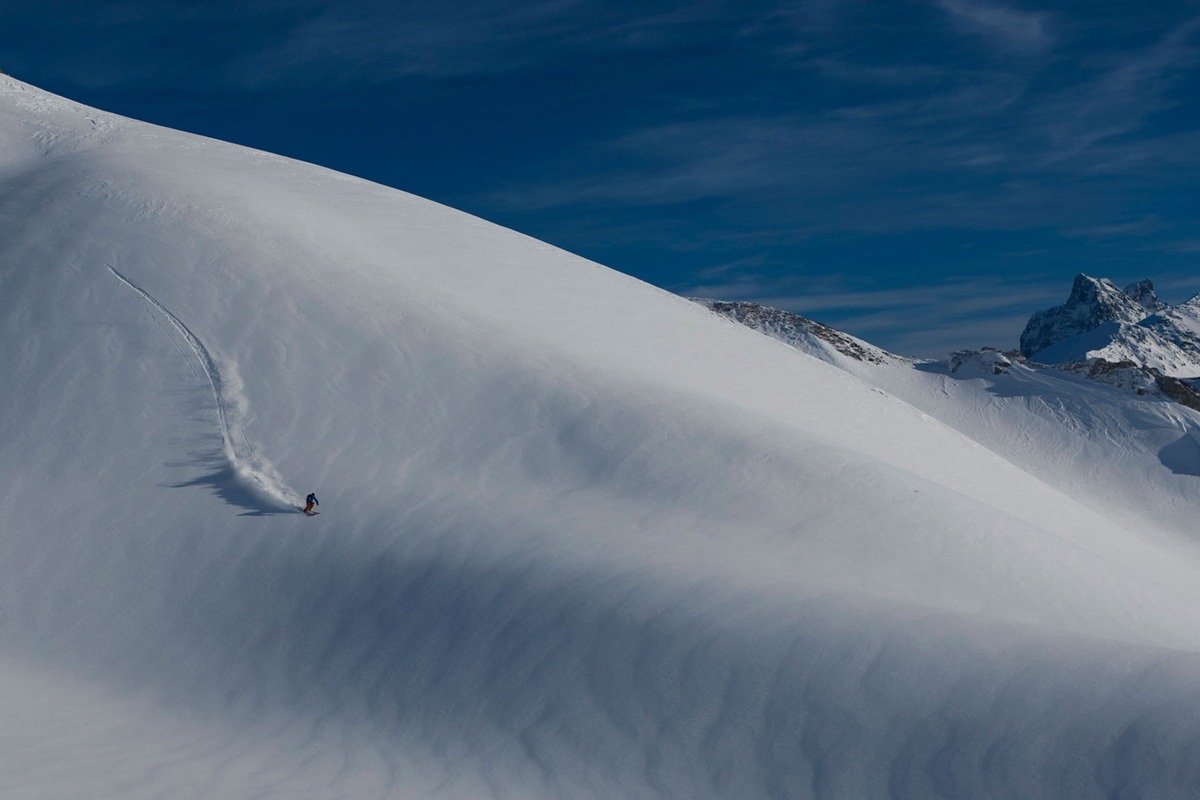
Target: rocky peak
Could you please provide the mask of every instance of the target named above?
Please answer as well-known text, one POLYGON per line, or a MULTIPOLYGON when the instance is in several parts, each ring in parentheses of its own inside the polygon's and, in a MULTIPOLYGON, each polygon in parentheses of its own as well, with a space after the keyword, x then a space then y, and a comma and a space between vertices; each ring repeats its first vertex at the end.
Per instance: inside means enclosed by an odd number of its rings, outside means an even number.
POLYGON ((1145 279, 1126 287, 1124 293, 1139 304, 1149 313, 1154 313, 1164 309, 1168 306, 1160 300, 1154 290, 1151 279, 1145 279))
POLYGON ((1097 279, 1080 273, 1075 279, 1067 303, 1033 314, 1020 338, 1020 352, 1028 358, 1057 343, 1097 329, 1106 323, 1135 324, 1150 314, 1164 307, 1155 294, 1151 280, 1143 280, 1122 290, 1106 279, 1097 279))

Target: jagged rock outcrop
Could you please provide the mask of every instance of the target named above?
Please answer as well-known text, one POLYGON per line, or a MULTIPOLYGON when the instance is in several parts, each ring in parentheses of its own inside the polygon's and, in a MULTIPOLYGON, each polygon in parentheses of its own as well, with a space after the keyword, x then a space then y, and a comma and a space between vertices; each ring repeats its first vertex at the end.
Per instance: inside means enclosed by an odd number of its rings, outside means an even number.
POLYGON ((745 301, 725 301, 697 298, 691 299, 716 313, 831 363, 836 360, 836 354, 858 361, 876 364, 907 361, 902 358, 828 326, 797 314, 745 301))
POLYGON ((1000 375, 1007 374, 1015 362, 1025 363, 1025 359, 1017 352, 1004 353, 995 348, 986 347, 976 350, 969 350, 957 351, 950 356, 946 363, 948 370, 950 374, 959 374, 1000 375))
POLYGON ((1021 353, 1035 362, 1049 364, 1089 363, 1097 360, 1115 364, 1127 363, 1156 370, 1164 376, 1182 379, 1200 378, 1200 296, 1178 306, 1167 305, 1158 298, 1149 279, 1120 290, 1107 279, 1097 279, 1081 274, 1075 279, 1070 296, 1065 304, 1033 314, 1020 338, 1021 353))
POLYGON ((1157 296, 1150 279, 1144 279, 1125 288, 1124 293, 1133 299, 1150 313, 1159 311, 1167 307, 1157 296))
POLYGON ((1165 307, 1154 292, 1152 282, 1147 279, 1134 284, 1122 290, 1106 279, 1096 279, 1080 273, 1075 279, 1069 298, 1064 304, 1033 314, 1020 338, 1020 352, 1030 358, 1056 344, 1096 330, 1109 323, 1122 324, 1135 324, 1165 307))

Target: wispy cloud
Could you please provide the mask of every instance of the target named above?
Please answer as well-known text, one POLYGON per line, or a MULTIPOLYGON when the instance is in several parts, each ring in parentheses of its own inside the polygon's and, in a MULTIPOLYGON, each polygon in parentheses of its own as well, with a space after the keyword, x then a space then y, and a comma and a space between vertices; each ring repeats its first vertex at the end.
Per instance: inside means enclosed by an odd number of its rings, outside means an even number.
MULTIPOLYGON (((694 283, 676 288, 682 295, 731 300, 746 300, 797 313, 852 334, 900 355, 939 359, 953 350, 985 346, 1014 349, 1031 314, 1066 301, 1075 270, 1023 270, 1014 262, 1025 254, 1008 254, 1012 268, 1003 278, 993 273, 962 275, 945 279, 908 279, 875 289, 860 279, 851 282, 845 272, 821 275, 764 271, 759 261, 731 261, 706 272, 694 283)), ((1151 277, 1160 297, 1171 304, 1185 301, 1200 291, 1200 280, 1194 271, 1146 273, 1142 265, 1117 265, 1118 271, 1108 272, 1110 265, 1091 263, 1086 271, 1123 285, 1151 277)))
POLYGON ((687 295, 752 301, 794 312, 833 326, 902 355, 940 359, 954 349, 989 346, 1005 349, 1015 348, 1021 332, 1033 312, 1063 301, 1069 288, 1069 281, 1055 278, 1001 280, 981 277, 954 280, 895 289, 862 291, 815 282, 806 284, 802 293, 795 293, 796 286, 757 285, 748 280, 737 286, 722 284, 697 285, 687 295))
POLYGON ((27 45, 41 54, 53 43, 57 66, 83 85, 183 85, 249 91, 310 86, 352 88, 409 78, 442 78, 482 74, 505 74, 586 51, 639 51, 732 36, 759 23, 764 15, 730 0, 698 0, 685 4, 623 0, 528 0, 519 4, 495 0, 376 2, 372 0, 248 0, 242 3, 199 3, 177 0, 148 3, 58 0, 39 13, 16 4, 0 4, 0 43, 9 58, 27 45))
POLYGON ((1064 229, 1063 236, 1074 238, 1085 238, 1095 240, 1119 238, 1134 236, 1145 236, 1160 232, 1170 227, 1156 216, 1152 215, 1136 220, 1118 222, 1110 224, 1064 229))
POLYGON ((1038 53, 1053 47, 1054 38, 1050 32, 1046 14, 1042 12, 1028 12, 998 3, 975 0, 937 0, 937 4, 949 14, 955 26, 962 30, 982 37, 988 42, 1001 49, 1025 53, 1038 53))
POLYGON ((409 77, 441 78, 482 74, 506 74, 584 51, 633 51, 675 46, 684 42, 736 35, 737 29, 754 25, 755 15, 737 11, 737 4, 716 0, 699 0, 689 4, 635 3, 624 0, 602 4, 587 0, 537 0, 516 4, 495 0, 475 0, 463 3, 420 2, 400 4, 380 4, 360 2, 324 2, 277 45, 249 55, 238 65, 253 83, 266 84, 295 80, 296 75, 319 69, 323 80, 343 83, 361 80, 384 82, 409 77))
MULTIPOLYGON (((1045 96, 1042 102, 1028 111, 1028 124, 1034 136, 1041 139, 1041 146, 1036 152, 1042 166, 1052 167, 1065 162, 1089 162, 1091 171, 1145 169, 1148 162, 1172 157, 1171 148, 1164 147, 1166 134, 1175 132, 1155 130, 1151 124, 1154 115, 1193 100, 1190 96, 1174 94, 1184 77, 1195 70, 1199 53, 1196 38, 1200 28, 1200 18, 1192 18, 1174 26, 1148 47, 1108 55, 1109 64, 1099 71, 1045 96)), ((1089 53, 1086 57, 1094 61, 1099 54, 1089 53)))
MULTIPOLYGON (((402 164, 420 162, 427 186, 403 185, 574 249, 615 256, 612 264, 671 288, 692 287, 757 299, 823 296, 815 310, 845 315, 869 333, 915 316, 869 291, 887 283, 854 281, 904 265, 906 282, 939 287, 942 310, 968 307, 945 278, 981 270, 1062 275, 1082 266, 1111 274, 1159 258, 1181 271, 1200 234, 1191 205, 1200 169, 1200 125, 1188 106, 1200 88, 1200 19, 1191 3, 1083 6, 1056 0, 931 0, 878 4, 807 0, 784 4, 765 0, 557 0, 376 3, 369 0, 248 0, 243 4, 55 1, 53 14, 37 13, 31 3, 0 7, 0 42, 7 64, 47 65, 47 47, 55 48, 54 68, 78 85, 171 91, 176 98, 237 96, 243 110, 256 98, 312 101, 314 119, 347 114, 360 129, 379 128, 380 150, 353 162, 360 174, 395 183, 407 177, 402 164), (775 278, 805 276, 807 293, 775 278), (952 235, 961 240, 940 250, 926 242, 952 235), (814 275, 833 276, 812 290, 814 275)), ((964 329, 1007 311, 947 314, 964 329)), ((311 134, 312 161, 325 145, 311 134)))
MULTIPOLYGON (((765 228, 789 215, 796 238, 837 231, 870 232, 953 227, 1009 228, 1058 227, 1070 236, 1106 230, 1106 236, 1144 234, 1145 225, 1128 226, 1128 219, 1150 219, 1156 212, 1135 206, 1137 196, 1117 187, 1119 182, 1170 185, 1200 167, 1200 132, 1154 127, 1152 117, 1183 100, 1171 92, 1196 63, 1192 40, 1198 22, 1186 20, 1141 47, 1056 55, 1051 63, 978 64, 947 59, 913 63, 856 60, 852 46, 793 59, 790 69, 807 70, 833 84, 852 84, 835 102, 812 101, 810 108, 770 110, 716 107, 709 114, 690 114, 581 145, 545 172, 493 192, 482 202, 502 208, 547 209, 560 207, 665 206, 714 201, 741 220, 758 207, 765 228)), ((1044 16, 995 5, 945 0, 947 12, 998 28, 1000 36, 1049 43, 1044 16)))

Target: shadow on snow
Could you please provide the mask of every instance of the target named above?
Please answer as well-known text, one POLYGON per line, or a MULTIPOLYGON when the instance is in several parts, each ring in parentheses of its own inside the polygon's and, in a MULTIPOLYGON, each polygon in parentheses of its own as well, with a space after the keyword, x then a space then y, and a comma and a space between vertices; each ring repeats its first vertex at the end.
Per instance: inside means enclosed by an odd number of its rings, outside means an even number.
MULTIPOLYGON (((178 483, 166 484, 171 488, 186 488, 200 486, 209 487, 219 497, 227 503, 243 510, 239 516, 268 516, 301 513, 300 509, 273 498, 264 496, 262 493, 247 485, 225 458, 218 455, 202 457, 189 466, 201 464, 215 469, 194 479, 178 483)), ((184 466, 182 463, 171 466, 184 466)))

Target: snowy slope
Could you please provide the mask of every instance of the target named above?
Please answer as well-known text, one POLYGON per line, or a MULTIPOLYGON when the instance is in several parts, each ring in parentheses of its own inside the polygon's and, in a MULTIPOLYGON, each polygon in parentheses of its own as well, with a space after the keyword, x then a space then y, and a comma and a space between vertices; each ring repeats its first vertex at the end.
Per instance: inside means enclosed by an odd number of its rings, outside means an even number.
POLYGON ((795 314, 750 303, 701 303, 714 311, 846 371, 933 416, 1059 490, 1148 535, 1155 531, 1189 548, 1194 540, 1200 458, 1200 416, 1196 392, 1185 384, 1135 364, 1103 361, 1050 365, 1034 364, 1017 353, 988 349, 955 352, 943 361, 921 361, 900 357, 795 314))
POLYGON ((865 380, 714 316, 704 308, 527 238, 408 195, 296 162, 112 117, 0 76, 0 362, 5 413, 0 419, 0 703, 5 797, 847 798, 1176 796, 1197 789, 1199 724, 1184 711, 1200 696, 1200 587, 1197 554, 1166 522, 1100 514, 1087 486, 1068 494, 865 380), (294 506, 311 489, 322 498, 322 516, 306 519, 294 506))

